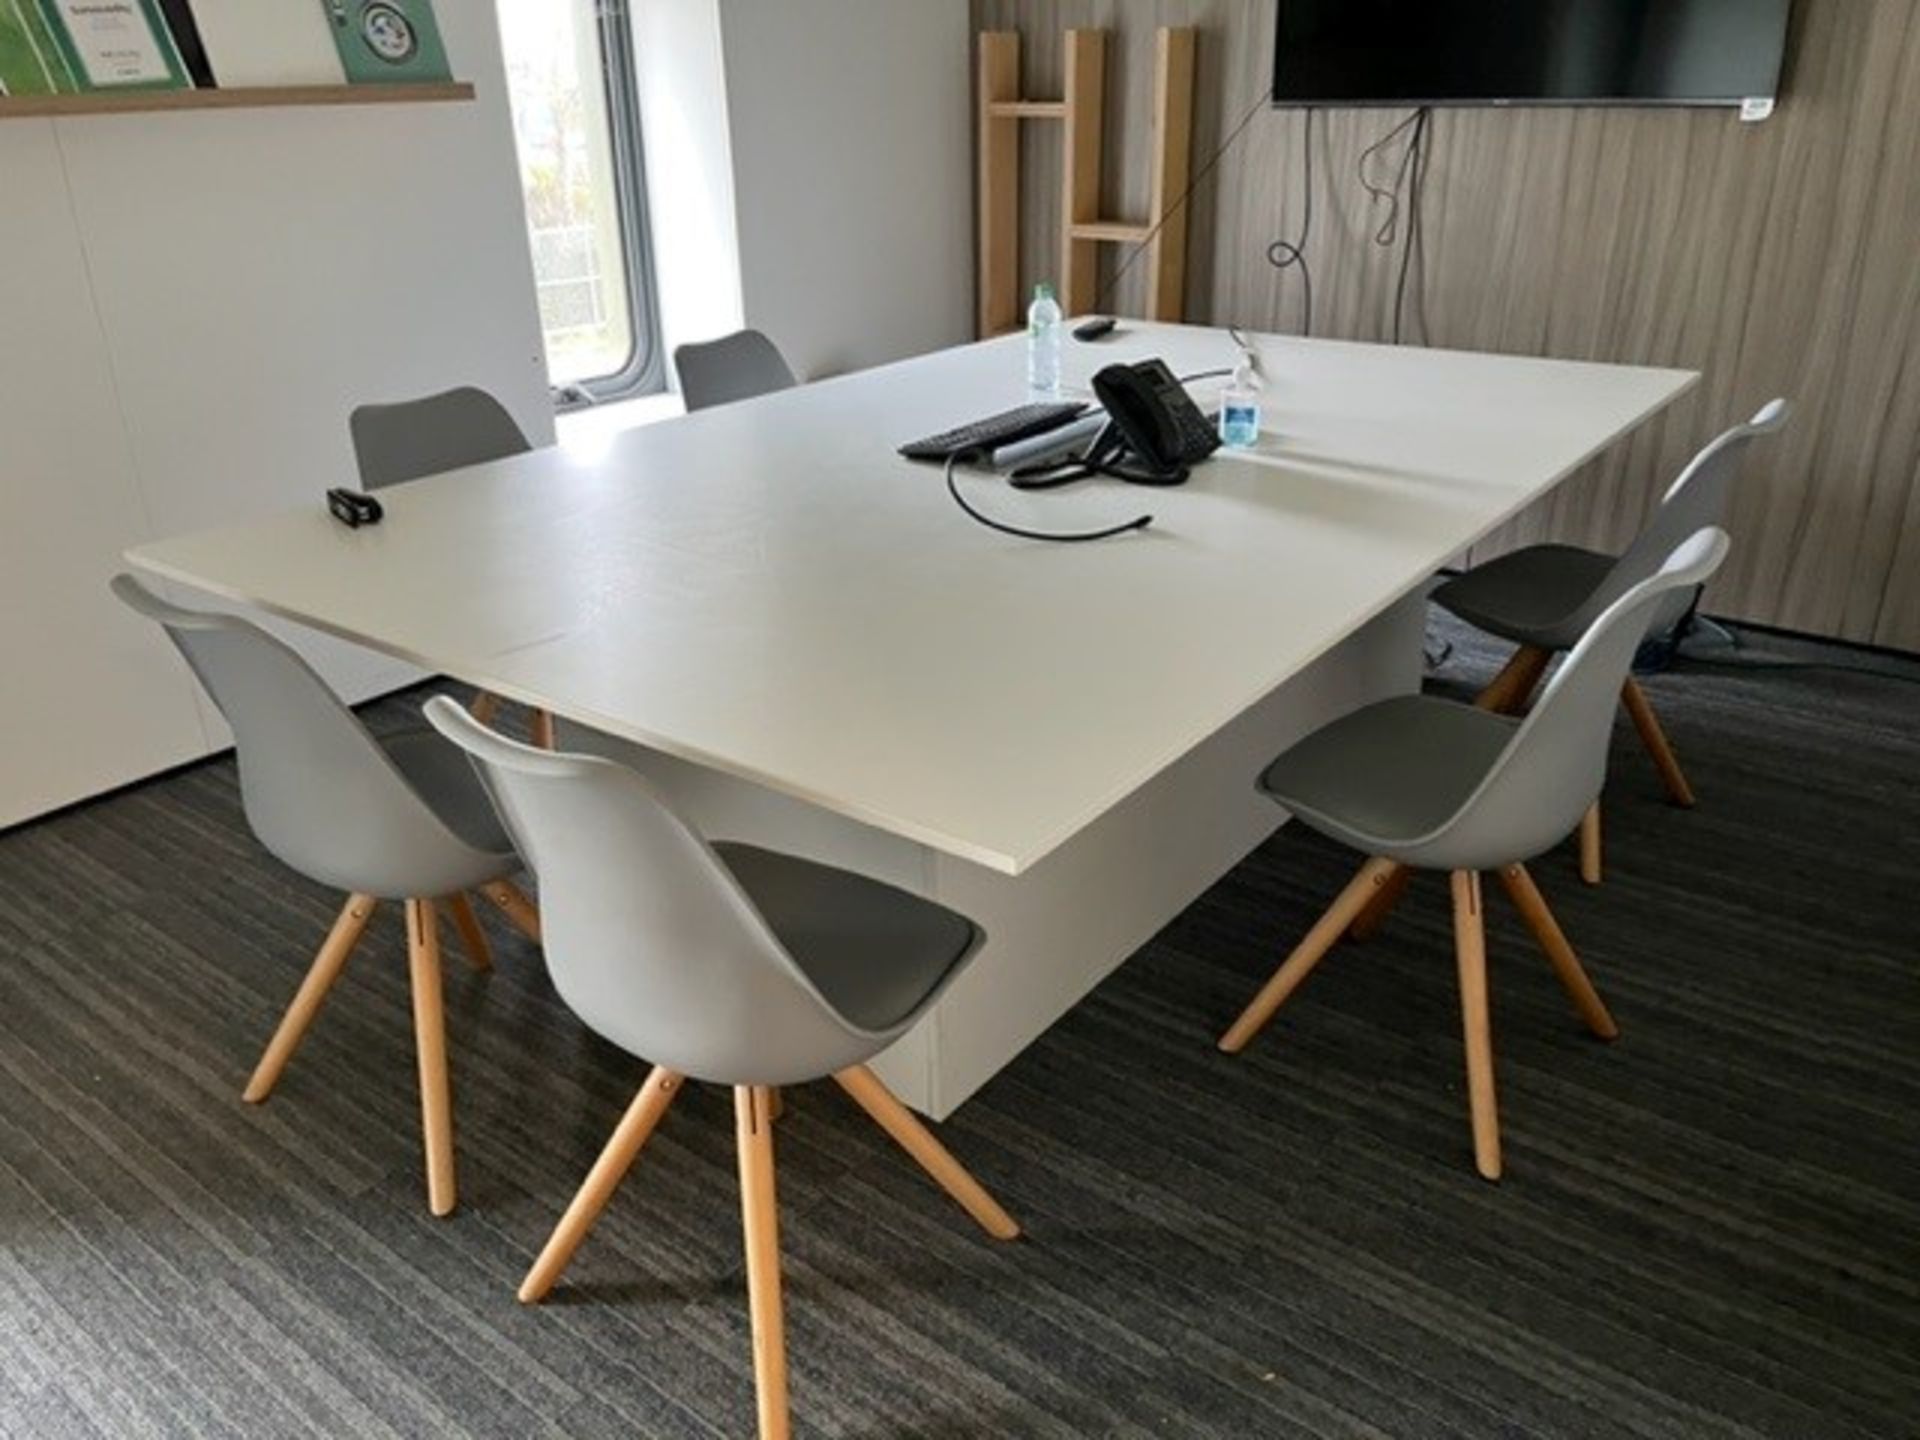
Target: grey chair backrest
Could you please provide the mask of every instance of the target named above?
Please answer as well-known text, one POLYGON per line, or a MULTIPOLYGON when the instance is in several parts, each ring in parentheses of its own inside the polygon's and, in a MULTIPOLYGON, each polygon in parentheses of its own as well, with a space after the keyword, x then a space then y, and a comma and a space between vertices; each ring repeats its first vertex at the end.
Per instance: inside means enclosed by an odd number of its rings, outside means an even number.
POLYGON ((363 725, 301 657, 288 646, 241 617, 175 606, 126 573, 113 578, 110 589, 126 605, 163 626, 231 726, 235 740, 243 805, 251 830, 267 849, 301 874, 341 890, 387 898, 433 897, 460 889, 487 859, 450 830, 423 800, 363 725))
MULTIPOLYGON (((1650 520, 1575 616, 1561 627, 1570 634, 1584 632, 1600 614, 1635 586, 1659 571, 1667 559, 1686 539, 1705 527, 1724 525, 1730 490, 1752 441, 1783 428, 1791 412, 1787 400, 1777 398, 1765 404, 1748 422, 1729 428, 1698 453, 1669 488, 1650 520)), ((1673 594, 1648 629, 1663 630, 1681 617, 1691 598, 1685 590, 1673 594)))
POLYGON ((1636 651, 1671 595, 1704 583, 1719 567, 1730 545, 1725 531, 1709 526, 1684 539, 1656 571, 1620 596, 1594 623, 1567 656, 1484 779, 1451 819, 1420 843, 1415 863, 1448 869, 1489 869, 1542 853, 1570 834, 1602 789, 1618 697, 1636 651))
POLYGON ((680 345, 674 352, 674 361, 684 402, 690 412, 795 387, 797 380, 772 340, 757 330, 746 329, 710 342, 680 345))
POLYGON ((426 476, 528 452, 532 447, 512 417, 494 397, 475 387, 462 387, 408 401, 362 405, 353 411, 348 422, 364 489, 371 491, 426 476))
POLYGON ((529 748, 489 730, 447 696, 427 703, 428 721, 470 754, 519 852, 538 877, 545 953, 559 994, 589 1027, 635 1055, 697 1079, 726 1084, 786 1084, 815 1079, 873 1055, 899 1031, 869 1032, 844 1019, 801 971, 705 838, 637 773, 609 759, 529 748))

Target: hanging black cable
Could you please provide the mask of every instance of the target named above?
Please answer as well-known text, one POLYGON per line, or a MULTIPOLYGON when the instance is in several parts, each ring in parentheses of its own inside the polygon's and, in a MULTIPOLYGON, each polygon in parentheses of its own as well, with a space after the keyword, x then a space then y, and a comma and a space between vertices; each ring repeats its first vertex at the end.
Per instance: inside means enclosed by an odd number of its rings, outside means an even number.
POLYGON ((1359 182, 1375 203, 1386 202, 1387 214, 1373 235, 1373 243, 1383 247, 1391 247, 1397 238, 1402 202, 1412 156, 1412 146, 1403 152, 1398 170, 1390 187, 1379 185, 1369 175, 1370 162, 1410 129, 1420 124, 1424 110, 1424 106, 1413 111, 1360 153, 1356 166, 1359 182))
POLYGON ((1314 332, 1314 310, 1312 274, 1306 251, 1312 228, 1314 199, 1314 162, 1313 135, 1315 111, 1310 107, 1305 110, 1303 129, 1303 172, 1304 191, 1301 227, 1295 240, 1275 239, 1266 251, 1268 261, 1277 271, 1298 268, 1302 282, 1303 318, 1302 334, 1311 337, 1314 332))
POLYGON ((1405 333, 1405 312, 1415 262, 1423 253, 1421 207, 1430 155, 1431 108, 1420 105, 1360 152, 1356 165, 1357 180, 1376 206, 1384 205, 1385 213, 1371 236, 1372 243, 1384 249, 1401 248, 1395 284, 1391 331, 1392 343, 1402 343, 1405 333), (1405 142, 1390 182, 1383 185, 1373 177, 1373 164, 1404 136, 1405 142))
POLYGON ((1421 107, 1415 114, 1412 133, 1397 186, 1404 182, 1407 221, 1394 302, 1392 340, 1394 344, 1402 344, 1405 306, 1416 254, 1421 250, 1421 202, 1427 165, 1427 141, 1431 112, 1428 107, 1421 107))

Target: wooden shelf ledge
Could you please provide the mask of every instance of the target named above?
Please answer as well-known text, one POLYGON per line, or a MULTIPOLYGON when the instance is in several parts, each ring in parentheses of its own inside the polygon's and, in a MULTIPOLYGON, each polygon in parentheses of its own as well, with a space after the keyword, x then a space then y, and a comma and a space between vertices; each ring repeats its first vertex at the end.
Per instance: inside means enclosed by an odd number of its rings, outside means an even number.
POLYGON ((462 82, 424 84, 291 86, 285 87, 112 92, 0 97, 0 119, 146 113, 200 110, 470 101, 476 96, 473 84, 462 82))
POLYGON ((1144 242, 1153 231, 1150 224, 1108 220, 1076 223, 1070 227, 1072 237, 1077 240, 1127 244, 1144 242))
POLYGON ((1031 119, 1064 120, 1066 116, 1066 105, 1063 101, 1020 100, 991 102, 988 107, 989 117, 995 119, 1031 119))

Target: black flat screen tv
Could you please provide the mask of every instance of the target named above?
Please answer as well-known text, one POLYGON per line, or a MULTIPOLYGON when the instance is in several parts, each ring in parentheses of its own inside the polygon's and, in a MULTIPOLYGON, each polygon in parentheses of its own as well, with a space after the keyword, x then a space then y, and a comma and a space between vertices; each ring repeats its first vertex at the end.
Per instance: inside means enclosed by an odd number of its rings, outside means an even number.
POLYGON ((1774 98, 1782 68, 1791 0, 1279 0, 1273 98, 1276 105, 1451 104, 1723 104, 1774 98))

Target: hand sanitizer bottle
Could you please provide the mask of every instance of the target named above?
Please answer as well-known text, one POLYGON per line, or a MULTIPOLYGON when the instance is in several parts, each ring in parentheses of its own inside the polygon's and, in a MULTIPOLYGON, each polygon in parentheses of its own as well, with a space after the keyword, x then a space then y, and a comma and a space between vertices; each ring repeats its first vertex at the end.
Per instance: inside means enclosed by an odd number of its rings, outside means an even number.
POLYGON ((1063 317, 1050 283, 1036 285, 1033 301, 1028 312, 1028 389, 1036 398, 1058 398, 1060 391, 1060 358, 1063 317))
POLYGON ((1253 377, 1244 361, 1235 371, 1229 384, 1222 396, 1219 423, 1220 436, 1226 447, 1247 448, 1257 444, 1260 434, 1260 417, 1258 396, 1253 377))

